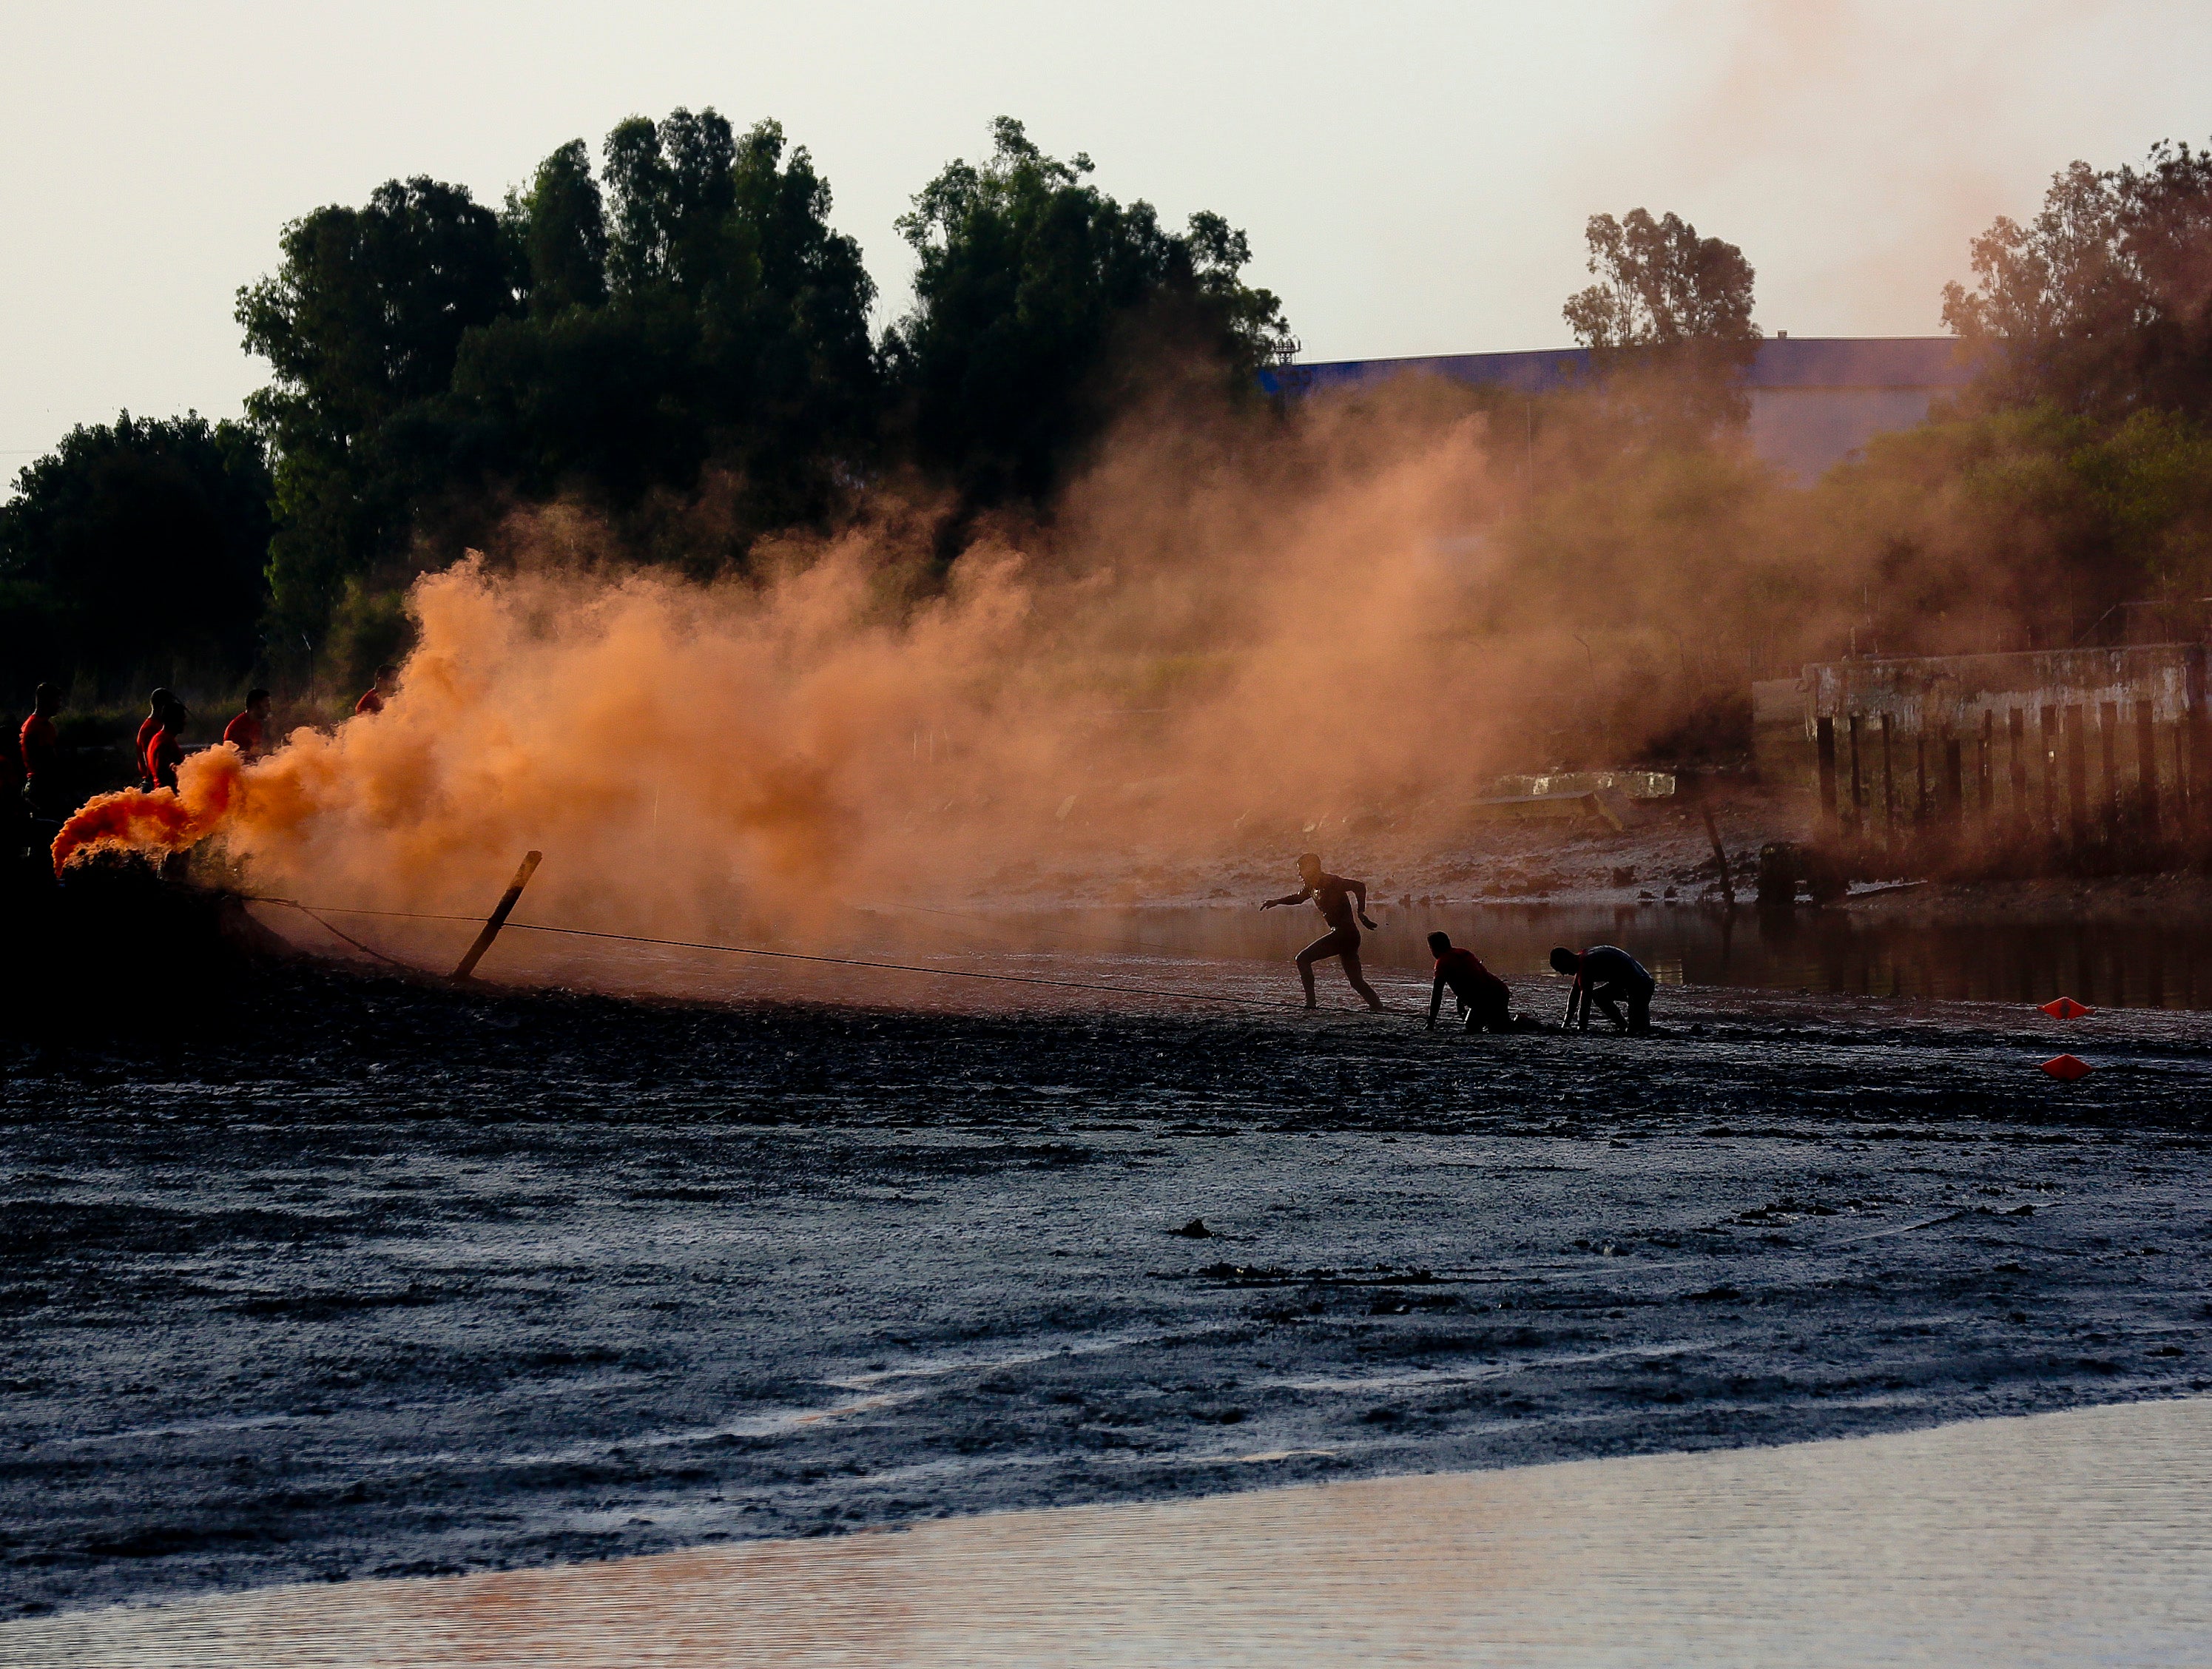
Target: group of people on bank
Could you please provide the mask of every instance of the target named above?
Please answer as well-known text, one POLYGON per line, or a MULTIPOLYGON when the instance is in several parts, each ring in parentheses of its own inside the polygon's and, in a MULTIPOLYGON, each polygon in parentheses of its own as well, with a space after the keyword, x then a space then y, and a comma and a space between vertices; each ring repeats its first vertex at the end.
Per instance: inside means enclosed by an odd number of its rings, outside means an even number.
MULTIPOLYGON (((48 682, 36 687, 33 709, 9 738, 0 738, 0 773, 15 779, 15 792, 0 784, 0 794, 35 821, 59 822, 73 810, 81 788, 64 768, 57 720, 61 711, 63 691, 48 682)), ((191 715, 185 703, 167 688, 159 686, 150 692, 148 712, 138 725, 131 748, 138 788, 149 791, 177 787, 177 773, 189 749, 185 734, 191 715)), ((274 748, 270 690, 258 687, 249 691, 243 708, 227 723, 220 740, 251 762, 264 757, 274 748)), ((375 682, 355 705, 356 714, 380 713, 398 688, 398 667, 387 665, 378 669, 375 682)))
MULTIPOLYGON (((1316 853, 1305 853, 1297 862, 1303 887, 1297 892, 1262 901, 1261 910, 1313 901, 1329 930, 1298 952, 1296 958, 1308 1010, 1316 1006, 1314 963, 1337 958, 1352 987, 1373 1011, 1383 1008, 1381 999, 1364 979, 1360 962, 1361 928, 1377 929, 1367 913, 1367 889, 1364 882, 1326 872, 1316 853)), ((1619 947, 1600 944, 1578 952, 1559 946, 1549 954, 1552 968, 1572 980, 1564 1024, 1587 1029, 1594 1009, 1602 1011, 1620 1032, 1632 1035, 1650 1034, 1650 1004, 1657 983, 1637 959, 1619 947)), ((1511 990, 1468 950, 1454 945, 1444 932, 1429 933, 1428 944, 1436 959, 1428 1023, 1433 1028, 1446 990, 1451 991, 1469 1033, 1544 1029, 1540 1021, 1511 1012, 1511 990)))

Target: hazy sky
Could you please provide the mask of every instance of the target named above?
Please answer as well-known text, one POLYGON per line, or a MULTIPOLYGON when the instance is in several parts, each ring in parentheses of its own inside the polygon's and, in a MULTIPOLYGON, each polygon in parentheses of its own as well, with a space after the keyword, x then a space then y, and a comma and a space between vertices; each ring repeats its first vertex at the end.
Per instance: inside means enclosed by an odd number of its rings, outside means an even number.
POLYGON ((836 222, 860 240, 890 316, 903 306, 908 265, 891 226, 910 194, 949 157, 985 151, 989 117, 1013 113, 1053 152, 1089 151, 1109 191, 1151 199, 1171 219, 1212 207, 1251 234, 1255 280, 1277 289, 1310 359, 1533 348, 1565 342, 1559 304, 1583 281, 1581 224, 1591 212, 1670 209, 1742 246, 1758 270, 1760 323, 1801 335, 1936 332, 1941 282, 1964 271, 1966 240, 1999 212, 2031 213, 2050 174, 2069 160, 2130 161, 2160 137, 2212 137, 2212 4, 1777 0, 1455 4, 997 3, 945 0, 929 5, 494 3, 50 4, 5 0, 0 21, 0 477, 77 423, 133 412, 231 415, 264 369, 239 350, 233 293, 272 266, 282 223, 325 202, 358 203, 384 178, 422 173, 465 184, 489 203, 568 138, 599 139, 623 116, 712 104, 740 125, 771 114, 812 152, 836 191, 836 222))

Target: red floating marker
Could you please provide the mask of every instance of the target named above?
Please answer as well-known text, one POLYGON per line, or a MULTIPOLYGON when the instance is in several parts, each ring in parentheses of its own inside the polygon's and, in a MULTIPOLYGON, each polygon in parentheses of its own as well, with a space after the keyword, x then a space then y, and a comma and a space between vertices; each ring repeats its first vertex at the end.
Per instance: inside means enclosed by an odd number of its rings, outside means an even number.
POLYGON ((2089 1074, 2094 1069, 2086 1062, 2070 1053, 2064 1053, 2040 1064, 2041 1070, 2055 1078, 2066 1082, 2074 1082, 2089 1074))
POLYGON ((2070 1020, 2094 1013, 2094 1010, 2068 997, 2062 996, 2040 1006, 2042 1011, 2056 1019, 2070 1020))

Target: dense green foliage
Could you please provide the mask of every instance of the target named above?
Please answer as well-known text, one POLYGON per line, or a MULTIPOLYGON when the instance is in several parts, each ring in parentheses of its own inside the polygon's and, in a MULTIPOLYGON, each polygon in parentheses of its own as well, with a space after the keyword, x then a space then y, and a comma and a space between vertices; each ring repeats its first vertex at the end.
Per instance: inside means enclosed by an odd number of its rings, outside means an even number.
POLYGON ((260 438, 246 426, 198 418, 137 419, 125 411, 113 424, 76 428, 55 451, 19 472, 15 498, 0 506, 0 646, 14 699, 42 679, 67 680, 82 668, 112 679, 161 679, 179 663, 240 671, 254 659, 270 528, 270 477, 260 438))
POLYGON ((1176 343, 1221 367, 1232 387, 1249 386, 1253 372, 1286 347, 1288 335, 1276 297, 1242 282, 1249 243, 1216 214, 1194 214, 1182 234, 1164 229, 1153 208, 1141 200, 1125 207, 1087 181, 1089 157, 1063 161, 1045 155, 1012 118, 994 123, 995 151, 981 167, 956 160, 920 193, 898 227, 918 256, 915 308, 886 339, 891 371, 908 401, 914 453, 981 503, 1046 497, 1073 457, 1100 433, 1123 389, 1114 382, 1144 344, 1176 343))
POLYGON ((830 188, 773 121, 739 134, 712 109, 623 121, 606 137, 597 178, 582 140, 560 147, 496 214, 459 188, 422 179, 381 186, 364 209, 324 208, 285 229, 280 270, 239 295, 246 342, 275 372, 251 410, 275 443, 276 531, 268 565, 276 641, 315 640, 342 663, 382 658, 401 629, 395 598, 411 573, 489 535, 507 504, 569 497, 646 530, 659 505, 714 492, 711 531, 692 519, 674 555, 707 568, 740 560, 763 533, 832 521, 869 480, 912 469, 970 506, 1048 499, 1066 465, 1106 421, 1116 358, 1164 349, 1211 357, 1232 387, 1285 338, 1275 299, 1238 281, 1249 254, 1243 236, 1209 213, 1170 234, 1142 202, 1125 209, 1082 180, 1089 161, 1056 162, 1002 119, 989 164, 954 163, 923 190, 902 228, 922 259, 915 311, 877 345, 868 333, 875 289, 855 241, 830 227, 830 188))

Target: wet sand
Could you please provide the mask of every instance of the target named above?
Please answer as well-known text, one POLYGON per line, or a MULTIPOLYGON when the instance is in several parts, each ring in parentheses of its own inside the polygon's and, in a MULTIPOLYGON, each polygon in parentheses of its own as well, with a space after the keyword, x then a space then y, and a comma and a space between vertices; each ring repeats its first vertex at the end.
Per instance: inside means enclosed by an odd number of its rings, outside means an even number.
POLYGON ((1695 1455, 1676 1454, 1328 1484, 1168 1503, 985 1515, 927 1525, 902 1534, 761 1542, 520 1574, 289 1588, 155 1607, 126 1606, 0 1628, 0 1659, 173 1668, 380 1669, 467 1664, 628 1669, 630 1665, 1123 1665, 1880 1666, 2184 1665, 2202 1662, 2212 1625, 2212 1398, 1948 1425, 1923 1433, 1695 1455))
MULTIPOLYGON (((635 1002, 552 992, 470 991, 296 965, 253 974, 221 1024, 167 1039, 64 1050, 10 1044, 0 1132, 0 1598, 12 1616, 283 1582, 489 1570, 902 1525, 988 1510, 1158 1501, 1295 1483, 1774 1443, 2212 1389, 2202 1179, 2209 1133, 2205 1016, 2112 1013, 2063 1028, 2028 1010, 1668 992, 1668 1038, 1467 1038, 1393 1017, 1221 1010, 1060 992, 1031 1013, 635 1002), (2033 1070, 2063 1047, 2100 1066, 2071 1087, 2033 1070)), ((650 982, 707 990, 707 968, 666 962, 650 982)), ((1253 971, 1253 999, 1280 996, 1280 970, 1253 971)))

